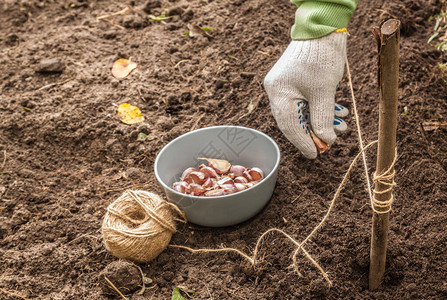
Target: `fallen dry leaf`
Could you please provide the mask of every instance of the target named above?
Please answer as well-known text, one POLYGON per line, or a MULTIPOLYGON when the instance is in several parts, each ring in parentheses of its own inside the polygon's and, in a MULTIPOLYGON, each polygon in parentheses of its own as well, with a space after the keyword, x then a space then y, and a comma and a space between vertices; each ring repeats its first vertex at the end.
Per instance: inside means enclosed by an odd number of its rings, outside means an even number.
POLYGON ((118 79, 122 79, 128 76, 137 66, 138 65, 134 62, 129 61, 131 60, 121 58, 115 61, 112 67, 112 73, 114 77, 118 79))
POLYGON ((119 105, 117 114, 122 122, 129 125, 139 123, 143 121, 144 121, 144 115, 143 117, 139 108, 128 103, 123 103, 119 105))

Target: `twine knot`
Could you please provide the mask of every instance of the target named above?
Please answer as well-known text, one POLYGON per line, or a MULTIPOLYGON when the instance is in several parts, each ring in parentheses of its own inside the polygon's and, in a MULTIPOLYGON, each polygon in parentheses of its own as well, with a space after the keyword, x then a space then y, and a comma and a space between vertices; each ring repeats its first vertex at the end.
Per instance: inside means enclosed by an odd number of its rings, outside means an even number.
POLYGON ((382 173, 378 175, 376 170, 373 176, 373 180, 375 187, 373 190, 372 208, 375 213, 380 214, 385 214, 390 212, 392 208, 392 204, 394 200, 394 197, 392 193, 392 189, 397 185, 394 180, 395 172, 394 166, 396 162, 397 158, 397 149, 394 158, 389 168, 382 173), (377 195, 384 195, 386 194, 389 193, 388 199, 377 199, 381 197, 377 195), (377 188, 378 184, 386 187, 385 189, 378 191, 377 188))

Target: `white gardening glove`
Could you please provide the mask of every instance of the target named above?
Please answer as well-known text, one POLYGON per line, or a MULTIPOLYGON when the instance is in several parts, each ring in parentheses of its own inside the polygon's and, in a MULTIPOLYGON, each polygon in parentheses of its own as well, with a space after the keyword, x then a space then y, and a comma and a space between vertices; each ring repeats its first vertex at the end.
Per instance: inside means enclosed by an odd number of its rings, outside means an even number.
POLYGON ((307 158, 313 159, 317 157, 317 150, 310 134, 310 128, 321 139, 331 146, 336 138, 336 131, 340 132, 346 130, 347 126, 339 117, 343 117, 348 114, 348 110, 340 105, 335 105, 335 94, 337 86, 343 76, 346 52, 346 33, 332 33, 326 36, 312 40, 292 41, 279 59, 264 79, 264 86, 269 98, 272 112, 280 129, 289 141, 293 143, 303 154, 307 158))

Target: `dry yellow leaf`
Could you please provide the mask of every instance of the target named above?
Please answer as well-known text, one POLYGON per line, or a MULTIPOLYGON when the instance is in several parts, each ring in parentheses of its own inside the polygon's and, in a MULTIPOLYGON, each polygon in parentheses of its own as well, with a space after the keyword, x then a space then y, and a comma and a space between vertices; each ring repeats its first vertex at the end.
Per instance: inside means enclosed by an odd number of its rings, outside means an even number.
POLYGON ((140 109, 139 108, 128 103, 123 103, 119 105, 117 114, 122 122, 129 125, 139 123, 143 121, 144 121, 144 117, 141 113, 140 109))
POLYGON ((114 77, 118 79, 122 79, 128 76, 137 66, 138 65, 134 62, 129 61, 131 60, 121 58, 114 62, 114 63, 112 67, 112 74, 114 77))

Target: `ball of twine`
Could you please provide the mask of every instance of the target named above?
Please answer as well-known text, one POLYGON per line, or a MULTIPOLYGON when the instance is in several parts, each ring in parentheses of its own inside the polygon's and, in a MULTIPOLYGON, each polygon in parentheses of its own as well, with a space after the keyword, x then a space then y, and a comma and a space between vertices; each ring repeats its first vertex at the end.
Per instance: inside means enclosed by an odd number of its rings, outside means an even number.
POLYGON ((137 262, 147 262, 155 258, 166 248, 170 241, 173 233, 176 231, 176 221, 187 221, 184 215, 175 205, 164 200, 156 194, 144 191, 137 191, 127 190, 116 200, 108 206, 102 225, 102 233, 106 249, 117 257, 137 262), (184 220, 176 218, 176 214, 182 216, 184 220))

